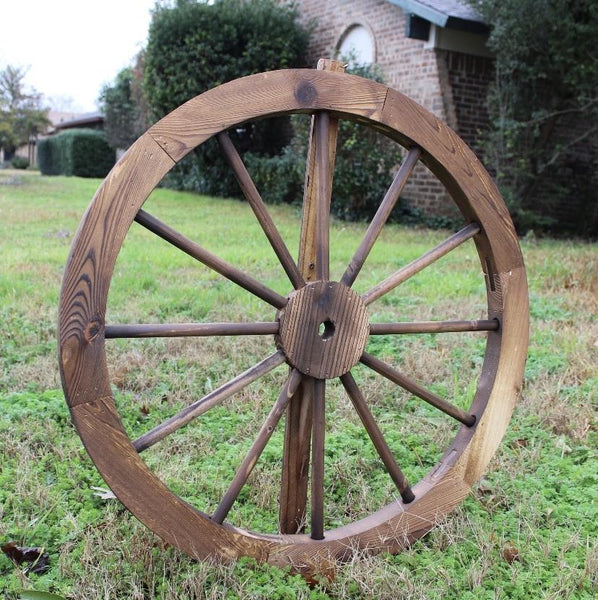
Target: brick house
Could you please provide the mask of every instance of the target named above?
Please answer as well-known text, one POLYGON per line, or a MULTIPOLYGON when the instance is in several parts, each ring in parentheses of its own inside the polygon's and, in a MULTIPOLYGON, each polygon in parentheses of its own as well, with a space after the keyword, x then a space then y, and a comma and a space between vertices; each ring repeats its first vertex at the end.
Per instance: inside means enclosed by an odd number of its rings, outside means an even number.
MULTIPOLYGON (((309 54, 314 64, 318 57, 334 58, 353 53, 359 62, 376 62, 382 69, 387 85, 399 90, 422 105, 448 124, 476 151, 478 131, 487 126, 488 116, 485 107, 485 99, 488 85, 493 75, 493 59, 485 44, 489 29, 467 3, 454 0, 298 0, 297 5, 302 22, 313 26, 309 54)), ((445 212, 443 207, 450 206, 445 190, 423 166, 418 166, 403 195, 417 206, 429 212, 445 212)))

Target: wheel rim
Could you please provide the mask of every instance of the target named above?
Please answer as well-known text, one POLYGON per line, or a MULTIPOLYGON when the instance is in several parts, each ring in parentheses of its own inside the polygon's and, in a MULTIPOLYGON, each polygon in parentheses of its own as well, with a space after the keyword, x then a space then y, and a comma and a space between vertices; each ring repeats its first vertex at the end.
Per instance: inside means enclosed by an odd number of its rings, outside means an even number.
MULTIPOLYGON (((322 561, 345 555, 350 548, 396 551, 420 537, 467 495, 472 484, 482 475, 507 426, 521 381, 527 345, 527 290, 523 262, 512 223, 496 189, 480 163, 455 133, 405 96, 379 84, 344 74, 300 70, 265 73, 237 80, 196 97, 160 121, 141 137, 109 174, 95 196, 76 236, 64 277, 59 314, 60 366, 65 393, 77 430, 101 474, 127 508, 162 538, 193 556, 227 559, 245 555, 307 571, 317 570, 322 561), (296 112, 314 113, 314 167, 319 175, 314 196, 330 198, 331 170, 326 168, 331 124, 339 115, 380 130, 409 150, 396 186, 401 189, 418 159, 446 186, 465 219, 466 227, 409 266, 359 297, 350 288, 375 239, 365 240, 339 282, 329 282, 327 202, 314 201, 315 228, 309 236, 315 253, 315 282, 305 285, 305 262, 309 262, 305 248, 298 268, 278 241, 270 239, 295 290, 288 300, 216 261, 209 266, 279 309, 280 325, 262 323, 260 331, 279 335, 280 349, 240 377, 241 386, 286 361, 294 367, 264 428, 275 425, 287 406, 286 394, 301 383, 301 393, 313 403, 313 448, 323 458, 324 382, 328 377, 339 377, 403 498, 360 520, 325 532, 321 513, 322 464, 312 464, 312 534, 260 534, 221 524, 246 478, 239 474, 211 519, 176 496, 150 471, 138 454, 144 449, 144 440, 131 442, 119 418, 110 386, 105 353, 105 338, 131 334, 105 324, 106 301, 116 259, 133 219, 206 264, 213 259, 140 208, 162 177, 194 147, 217 135, 233 164, 237 159, 221 132, 247 120, 296 112), (465 422, 435 468, 410 489, 388 449, 349 370, 357 361, 417 395, 422 391, 390 367, 362 350, 365 307, 426 265, 469 239, 473 239, 486 277, 488 316, 482 326, 489 330, 482 372, 470 410, 451 416, 465 422), (345 334, 355 352, 341 360, 335 352, 329 362, 305 358, 306 348, 342 339, 345 334), (337 312, 315 313, 309 294, 325 295, 324 286, 332 296, 337 312), (298 321, 311 320, 311 340, 298 342, 298 321), (344 314, 350 315, 351 327, 340 320, 344 314)), ((285 473, 281 500, 288 523, 281 530, 291 532, 297 511, 293 498, 299 493, 292 472, 299 464, 285 445, 285 473)), ((266 432, 255 449, 245 459, 254 463, 269 438, 266 432)), ((266 216, 258 217, 269 239, 277 236, 266 216)), ((142 335, 164 335, 156 330, 142 335)), ((286 418, 292 423, 292 406, 286 418)))

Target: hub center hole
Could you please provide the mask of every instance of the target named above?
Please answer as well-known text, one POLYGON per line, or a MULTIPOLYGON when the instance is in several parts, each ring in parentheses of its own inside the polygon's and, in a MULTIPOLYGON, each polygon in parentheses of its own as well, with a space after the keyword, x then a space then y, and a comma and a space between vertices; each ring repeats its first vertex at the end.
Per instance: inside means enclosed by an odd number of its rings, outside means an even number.
POLYGON ((334 334, 335 328, 334 323, 328 319, 319 324, 318 333, 323 340, 327 340, 334 334))

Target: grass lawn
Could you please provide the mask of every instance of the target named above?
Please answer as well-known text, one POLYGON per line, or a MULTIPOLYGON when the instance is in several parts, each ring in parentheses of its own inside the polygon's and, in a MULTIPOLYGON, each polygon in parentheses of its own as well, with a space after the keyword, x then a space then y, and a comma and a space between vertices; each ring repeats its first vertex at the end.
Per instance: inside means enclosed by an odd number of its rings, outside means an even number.
MULTIPOLYGON (((50 569, 35 575, 0 554, 0 596, 15 600, 22 590, 48 591, 70 599, 309 598, 489 598, 595 598, 598 593, 598 244, 526 238, 522 242, 530 286, 531 338, 524 388, 505 438, 485 475, 462 505, 412 548, 398 555, 357 555, 317 582, 246 559, 227 565, 197 563, 162 542, 110 497, 95 489, 106 487, 83 449, 64 403, 57 367, 56 326, 60 283, 73 234, 100 181, 0 170, 0 321, 2 325, 0 392, 0 543, 44 548, 50 569)), ((133 439, 275 351, 271 337, 107 341, 113 391, 125 428, 133 439)), ((273 309, 134 224, 118 259, 109 296, 108 323, 152 323, 274 320, 273 309)), ((286 367, 281 367, 143 454, 147 463, 178 495, 209 513, 221 497, 276 397, 286 367)), ((288 281, 245 203, 157 189, 143 208, 285 296, 290 291, 288 281)), ((396 492, 340 386, 327 387, 326 473, 326 529, 352 522, 391 502, 396 492)), ((369 307, 373 321, 484 318, 484 283, 473 243, 468 242, 369 307)), ((483 349, 483 333, 371 337, 367 350, 395 365, 439 395, 466 408, 474 392, 483 349)), ((458 429, 454 422, 359 366, 354 376, 369 391, 370 406, 409 480, 416 481, 434 465, 458 429)), ((276 532, 282 427, 278 427, 228 519, 231 523, 265 532, 276 532)), ((447 232, 386 226, 354 288, 360 293, 446 238, 447 232)), ((366 225, 333 222, 331 230, 331 273, 338 280, 363 235, 366 225)), ((291 206, 271 206, 271 213, 293 255, 298 245, 299 208, 291 206)))

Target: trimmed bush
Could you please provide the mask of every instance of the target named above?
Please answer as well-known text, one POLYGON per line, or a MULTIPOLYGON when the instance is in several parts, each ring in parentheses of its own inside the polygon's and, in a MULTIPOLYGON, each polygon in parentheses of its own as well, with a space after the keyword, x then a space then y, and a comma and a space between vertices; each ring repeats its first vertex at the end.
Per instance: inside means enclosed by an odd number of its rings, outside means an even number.
POLYGON ((12 159, 11 164, 11 166, 16 169, 27 169, 29 166, 29 160, 26 158, 20 156, 16 156, 12 159))
POLYGON ((45 175, 61 175, 104 178, 115 163, 115 151, 108 145, 103 132, 87 129, 71 129, 40 141, 38 147, 38 161, 41 173, 45 175))
POLYGON ((45 175, 56 175, 59 173, 53 169, 58 167, 57 162, 53 161, 53 154, 52 150, 55 145, 50 141, 54 138, 43 138, 38 141, 37 146, 37 161, 41 173, 45 175))

